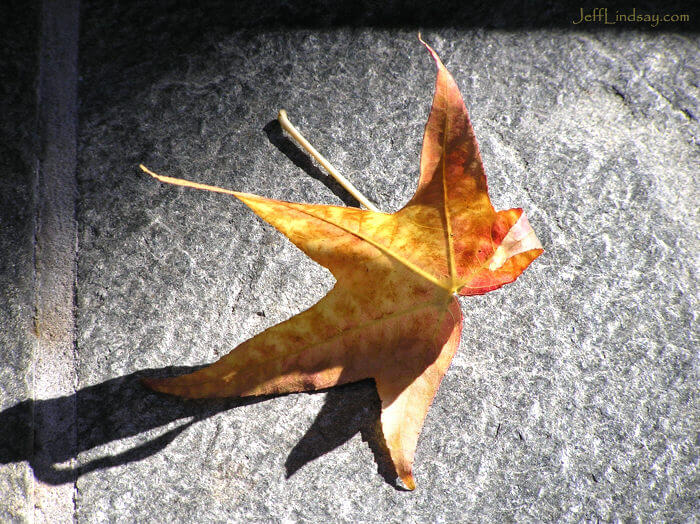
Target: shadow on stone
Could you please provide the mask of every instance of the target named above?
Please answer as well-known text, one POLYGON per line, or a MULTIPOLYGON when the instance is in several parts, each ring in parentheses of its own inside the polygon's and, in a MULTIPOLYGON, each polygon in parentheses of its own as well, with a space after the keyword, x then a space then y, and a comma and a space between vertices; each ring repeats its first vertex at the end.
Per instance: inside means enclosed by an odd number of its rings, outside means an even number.
POLYGON ((389 456, 380 423, 380 402, 373 379, 336 387, 328 390, 324 405, 312 425, 290 453, 285 463, 286 477, 289 478, 307 463, 312 461, 342 445, 358 433, 369 446, 377 464, 378 472, 386 482, 398 490, 406 490, 397 483, 397 474, 389 456))
MULTIPOLYGON (((0 464, 25 461, 31 465, 35 477, 45 483, 55 485, 74 482, 81 476, 96 470, 114 467, 142 460, 163 450, 180 434, 195 423, 227 410, 268 400, 269 396, 232 399, 189 400, 150 392, 140 382, 140 378, 178 375, 195 371, 200 367, 172 367, 144 370, 81 389, 74 394, 47 400, 26 400, 0 412, 0 464), (154 438, 118 454, 108 455, 73 466, 66 463, 82 453, 109 443, 131 437, 179 421, 183 422, 154 438), (63 431, 45 432, 52 438, 32 442, 36 422, 59 418, 73 410, 77 411, 77 442, 63 431)), ((287 479, 307 463, 333 450, 359 432, 373 451, 380 475, 390 484, 395 486, 396 475, 384 446, 379 425, 379 399, 371 380, 330 389, 324 405, 315 422, 291 452, 286 462, 287 479)))
POLYGON ((308 175, 324 184, 347 206, 352 207, 359 207, 358 201, 338 183, 335 179, 323 172, 315 166, 310 156, 288 137, 284 133, 277 119, 269 121, 264 128, 270 142, 284 154, 298 167, 305 171, 308 175))

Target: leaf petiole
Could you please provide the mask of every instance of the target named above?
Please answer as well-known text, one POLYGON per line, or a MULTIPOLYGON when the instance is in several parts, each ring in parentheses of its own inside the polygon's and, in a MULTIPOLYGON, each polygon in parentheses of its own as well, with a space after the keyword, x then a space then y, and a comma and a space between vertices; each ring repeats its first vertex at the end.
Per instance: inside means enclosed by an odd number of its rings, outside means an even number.
POLYGON ((289 133, 293 139, 318 161, 325 170, 363 206, 369 210, 377 212, 381 211, 369 201, 353 184, 337 171, 337 169, 311 145, 288 119, 286 111, 283 109, 278 112, 278 120, 283 129, 289 133))

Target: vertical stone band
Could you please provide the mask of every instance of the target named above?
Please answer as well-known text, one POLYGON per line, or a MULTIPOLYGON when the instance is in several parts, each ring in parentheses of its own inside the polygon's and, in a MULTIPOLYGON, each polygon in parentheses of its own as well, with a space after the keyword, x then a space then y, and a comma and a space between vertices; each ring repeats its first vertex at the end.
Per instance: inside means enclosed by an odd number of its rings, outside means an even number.
MULTIPOLYGON (((38 159, 34 183, 35 235, 34 260, 35 281, 34 328, 36 339, 33 367, 33 391, 35 401, 75 394, 76 378, 74 301, 76 281, 77 231, 76 214, 77 183, 76 174, 78 46, 79 0, 44 0, 41 10, 41 25, 37 90, 37 109, 38 159)), ((77 449, 76 402, 59 404, 37 402, 33 416, 35 439, 32 467, 51 469, 51 457, 62 456, 75 457, 77 449)), ((40 481, 34 478, 34 522, 72 522, 74 515, 75 483, 40 481)))

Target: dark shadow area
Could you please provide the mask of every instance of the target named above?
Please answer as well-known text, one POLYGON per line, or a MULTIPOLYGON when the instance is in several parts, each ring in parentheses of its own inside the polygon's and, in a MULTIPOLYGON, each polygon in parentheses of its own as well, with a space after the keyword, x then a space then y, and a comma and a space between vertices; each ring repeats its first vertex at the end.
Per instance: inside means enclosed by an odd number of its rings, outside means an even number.
MULTIPOLYGON (((310 0, 274 0, 259 3, 240 0, 167 1, 128 1, 109 4, 110 14, 117 17, 124 16, 125 27, 138 23, 139 13, 141 20, 171 15, 176 11, 187 12, 192 24, 206 23, 214 31, 225 28, 265 30, 274 29, 321 29, 341 27, 362 27, 414 29, 463 28, 475 27, 508 29, 554 27, 569 27, 580 9, 607 8, 611 17, 614 12, 626 12, 634 7, 638 13, 697 13, 698 8, 693 2, 644 0, 633 3, 617 1, 602 4, 593 1, 571 2, 559 2, 552 0, 517 1, 513 0, 479 0, 468 2, 456 0, 310 0)), ((84 9, 89 10, 101 2, 89 2, 84 9)), ((692 24, 685 24, 677 30, 689 30, 692 24)))
POLYGON ((360 207, 356 199, 349 193, 334 179, 315 166, 310 156, 304 151, 293 141, 285 135, 281 126, 277 120, 272 120, 263 128, 270 142, 284 154, 298 167, 311 177, 321 182, 347 206, 352 207, 360 207))
MULTIPOLYGON (((189 400, 152 392, 141 384, 139 378, 168 376, 196 371, 202 366, 144 370, 81 389, 72 395, 46 400, 26 400, 0 412, 0 464, 25 461, 30 464, 36 477, 43 482, 54 485, 74 482, 81 476, 96 470, 114 467, 142 460, 161 451, 191 425, 227 410, 268 400, 268 396, 232 399, 189 400), (74 406, 77 413, 77 446, 73 445, 69 436, 57 433, 50 442, 33 442, 26 436, 32 434, 37 413, 68 413, 74 406), (71 469, 60 465, 76 457, 81 453, 111 442, 131 437, 180 420, 181 424, 144 443, 118 454, 100 457, 71 469)), ((396 476, 379 429, 379 400, 372 380, 329 389, 325 403, 315 422, 292 451, 286 463, 288 477, 309 462, 331 451, 360 432, 374 453, 379 472, 388 483, 394 485, 396 476)))
MULTIPOLYGON (((36 131, 36 89, 35 82, 38 71, 38 59, 40 23, 38 2, 11 2, 4 3, 0 20, 0 282, 8 278, 8 285, 18 280, 18 273, 29 268, 30 261, 25 268, 20 263, 24 257, 31 258, 32 216, 32 202, 34 159, 38 149, 38 139, 36 131)), ((3 308, 1 312, 6 319, 9 313, 3 308)), ((7 298, 12 300, 11 293, 7 293, 7 298)), ((1 286, 8 290, 12 288, 1 286)))
MULTIPOLYGON (((81 111, 100 114, 114 107, 114 102, 141 93, 168 72, 180 70, 188 55, 216 55, 217 42, 233 34, 243 42, 265 32, 304 31, 331 31, 335 29, 374 28, 382 30, 421 31, 476 28, 506 30, 555 28, 585 32, 608 31, 633 31, 681 33, 697 33, 699 7, 691 2, 642 0, 633 4, 637 14, 687 14, 691 21, 660 24, 655 27, 643 22, 606 24, 600 21, 574 25, 582 10, 587 14, 602 7, 599 1, 574 2, 501 0, 466 2, 458 0, 388 0, 343 0, 339 1, 273 0, 269 2, 226 1, 222 0, 141 2, 130 0, 123 2, 83 2, 81 15, 80 56, 81 85, 80 90, 81 111)), ((631 12, 630 3, 606 3, 609 17, 631 12)))
POLYGON ((339 447, 359 433, 372 450, 379 473, 386 482, 398 490, 406 490, 397 483, 397 475, 388 453, 381 428, 380 420, 381 406, 373 379, 330 389, 326 396, 325 403, 312 425, 290 453, 285 463, 286 477, 289 478, 306 464, 339 447))
POLYGON ((21 152, 22 160, 29 164, 32 159, 32 155, 37 153, 37 139, 35 126, 36 112, 36 88, 35 83, 38 70, 40 19, 40 2, 21 2, 11 0, 3 3, 0 19, 0 144, 9 149, 21 152))

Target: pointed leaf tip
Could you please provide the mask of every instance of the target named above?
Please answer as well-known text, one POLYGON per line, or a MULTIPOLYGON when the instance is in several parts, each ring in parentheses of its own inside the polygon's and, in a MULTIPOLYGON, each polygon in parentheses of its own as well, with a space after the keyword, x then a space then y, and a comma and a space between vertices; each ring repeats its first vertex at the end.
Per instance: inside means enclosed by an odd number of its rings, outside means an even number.
POLYGON ((438 68, 438 69, 443 68, 444 68, 444 66, 441 60, 435 50, 427 43, 423 40, 420 33, 419 32, 418 37, 420 42, 424 45, 435 61, 438 68))
POLYGON ((415 490, 416 486, 414 478, 412 474, 409 474, 402 477, 401 478, 402 481, 407 489, 412 491, 415 490))

